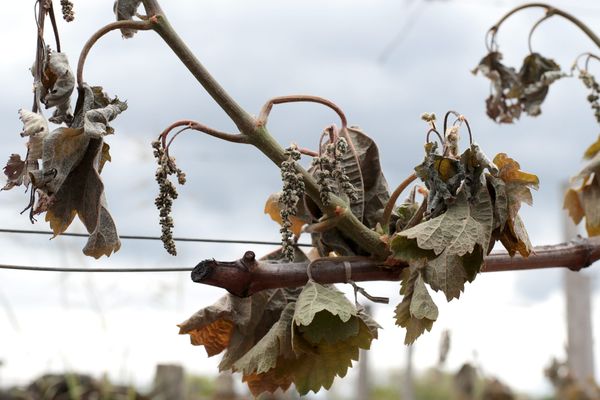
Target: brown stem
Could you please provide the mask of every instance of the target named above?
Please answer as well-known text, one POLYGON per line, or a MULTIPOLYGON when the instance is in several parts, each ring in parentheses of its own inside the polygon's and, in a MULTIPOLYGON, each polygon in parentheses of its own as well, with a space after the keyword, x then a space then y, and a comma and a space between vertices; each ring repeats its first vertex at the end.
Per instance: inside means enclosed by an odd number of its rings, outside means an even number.
POLYGON ((590 28, 577 18, 570 14, 560 9, 551 6, 545 3, 533 2, 535 3, 528 3, 514 8, 504 15, 495 25, 491 27, 489 31, 492 35, 492 42, 493 44, 494 38, 502 23, 513 14, 521 10, 529 8, 544 8, 548 14, 561 16, 575 25, 584 33, 600 48, 600 39, 590 28))
POLYGON ((387 232, 393 209, 400 195, 417 177, 414 172, 404 180, 394 191, 391 195, 385 207, 381 220, 381 227, 387 232))
POLYGON ((55 39, 56 47, 56 51, 60 53, 61 51, 61 47, 59 33, 54 11, 53 4, 54 3, 50 2, 48 12, 52 26, 55 39))
POLYGON ((190 129, 202 132, 214 137, 231 142, 238 143, 248 143, 247 137, 242 134, 233 134, 222 132, 192 120, 180 120, 173 123, 164 130, 158 137, 162 140, 163 148, 168 149, 169 145, 166 144, 167 137, 172 130, 178 127, 186 127, 190 129))
MULTIPOLYGON (((220 287, 237 296, 245 297, 266 289, 303 286, 308 281, 307 268, 309 263, 297 263, 279 264, 257 261, 253 252, 249 251, 239 260, 232 262, 222 262, 211 259, 200 262, 193 270, 191 276, 194 282, 220 287)), ((574 241, 550 246, 539 246, 534 249, 535 253, 526 258, 519 256, 511 257, 505 252, 493 253, 485 258, 485 265, 482 272, 510 271, 562 267, 576 271, 587 267, 600 258, 600 238, 581 238, 574 241)), ((402 265, 392 268, 384 267, 381 262, 361 257, 341 257, 315 260, 310 271, 314 280, 321 283, 339 283, 367 281, 399 281, 403 269, 402 265), (349 263, 350 271, 345 264, 349 263)))
POLYGON ((83 71, 86 59, 93 45, 103 36, 109 32, 118 29, 124 29, 147 30, 152 29, 157 20, 151 18, 146 21, 140 21, 124 20, 111 23, 101 28, 90 37, 83 47, 79 57, 77 69, 77 78, 78 86, 81 88, 84 82, 83 79, 83 71))
POLYGON ((552 17, 554 14, 549 11, 549 12, 535 23, 530 30, 529 34, 528 35, 528 47, 530 54, 534 54, 532 47, 532 38, 533 34, 538 27, 546 20, 552 17))
POLYGON ((46 8, 45 8, 42 0, 37 0, 38 12, 36 18, 37 31, 36 44, 36 61, 34 71, 34 99, 32 107, 32 112, 38 112, 40 99, 39 98, 40 90, 39 86, 42 79, 44 57, 46 49, 43 37, 44 31, 44 24, 46 13, 46 8))
MULTIPOLYGON (((198 81, 215 101, 227 114, 237 126, 240 132, 250 136, 255 132, 256 126, 255 120, 231 97, 200 62, 186 44, 172 27, 164 14, 160 13, 155 16, 156 24, 152 27, 163 39, 198 81)), ((145 0, 144 5, 148 7, 158 7, 157 1, 145 0)))
POLYGON ((258 119, 258 125, 266 126, 269 115, 272 109, 273 105, 296 102, 311 102, 325 105, 337 113, 341 121, 341 129, 343 130, 347 128, 347 119, 341 108, 331 101, 322 97, 309 95, 289 95, 287 96, 282 96, 271 99, 262 107, 258 119))

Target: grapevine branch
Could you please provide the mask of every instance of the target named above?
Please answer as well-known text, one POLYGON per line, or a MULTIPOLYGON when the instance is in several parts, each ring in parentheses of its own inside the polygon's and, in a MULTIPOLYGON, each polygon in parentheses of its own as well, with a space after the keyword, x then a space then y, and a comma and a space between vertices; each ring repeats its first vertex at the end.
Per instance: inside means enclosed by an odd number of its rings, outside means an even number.
MULTIPOLYGON (((197 80, 238 127, 241 135, 247 137, 249 143, 257 148, 278 166, 286 159, 283 148, 269 133, 265 126, 245 111, 223 88, 200 62, 170 24, 155 0, 144 0, 143 3, 147 10, 156 11, 152 19, 151 29, 154 29, 188 69, 197 80)), ((381 241, 379 235, 363 224, 358 218, 348 211, 343 213, 337 227, 361 247, 378 258, 384 258, 389 254, 385 244, 381 241)), ((325 214, 334 214, 336 209, 346 209, 347 206, 343 200, 336 196, 332 196, 328 206, 324 206, 319 197, 319 190, 317 182, 304 168, 296 166, 305 183, 306 192, 325 214)))
MULTIPOLYGON (((208 93, 233 121, 239 130, 239 136, 219 132, 213 135, 227 140, 252 144, 278 166, 286 159, 283 148, 269 133, 265 125, 268 113, 274 104, 301 100, 315 101, 299 96, 278 98, 266 105, 258 119, 251 116, 232 98, 200 62, 170 24, 156 0, 142 0, 149 18, 144 21, 120 21, 106 26, 92 36, 82 51, 77 73, 79 85, 83 82, 83 67, 87 54, 95 42, 104 34, 117 28, 152 29, 160 36, 208 93)), ((316 280, 325 283, 376 280, 398 280, 402 266, 391 269, 383 267, 382 262, 389 254, 389 250, 378 234, 367 227, 346 208, 346 204, 338 197, 332 196, 328 207, 321 202, 317 182, 304 168, 296 166, 306 185, 306 192, 325 214, 332 214, 337 210, 345 210, 338 214, 337 228, 374 256, 373 259, 329 259, 319 260, 312 270, 316 280)), ((270 264, 256 261, 254 253, 248 251, 243 258, 235 262, 203 261, 194 270, 192 274, 194 281, 222 287, 237 295, 250 295, 266 288, 300 286, 307 281, 306 264, 270 264)), ((485 258, 485 271, 533 269, 560 266, 576 270, 586 267, 592 262, 600 258, 600 239, 579 239, 574 242, 552 246, 538 247, 535 254, 526 259, 519 257, 511 258, 505 253, 495 253, 485 258)), ((524 8, 539 7, 545 8, 548 14, 559 15, 571 21, 582 30, 600 47, 600 39, 580 21, 569 14, 542 3, 531 3, 516 8, 503 17, 490 31, 493 37, 504 20, 514 13, 524 8)), ((344 120, 343 113, 332 103, 319 101, 335 110, 344 120)), ((185 126, 197 129, 201 126, 194 127, 186 120, 185 126)), ((210 134, 206 129, 198 129, 210 134)))
MULTIPOLYGON (((253 251, 247 251, 241 259, 231 262, 217 261, 213 259, 202 261, 194 269, 191 275, 194 282, 220 287, 237 296, 245 297, 266 289, 304 286, 308 279, 308 263, 290 263, 284 264, 264 262, 256 259, 253 251)), ((600 238, 578 238, 570 242, 547 246, 538 246, 534 248, 534 253, 526 258, 519 256, 512 257, 505 251, 492 253, 486 257, 482 272, 516 271, 536 269, 562 267, 577 271, 587 267, 600 258, 600 238)), ((375 260, 363 257, 339 257, 316 259, 311 267, 311 275, 315 281, 325 284, 367 281, 398 281, 405 265, 401 265, 390 268, 375 260)))

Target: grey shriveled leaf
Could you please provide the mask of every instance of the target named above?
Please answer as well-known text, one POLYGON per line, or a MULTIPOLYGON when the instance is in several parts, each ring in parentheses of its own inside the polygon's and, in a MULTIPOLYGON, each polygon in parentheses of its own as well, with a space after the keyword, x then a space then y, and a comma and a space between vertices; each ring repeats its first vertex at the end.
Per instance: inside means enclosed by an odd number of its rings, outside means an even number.
POLYGON ((103 108, 89 110, 85 114, 83 126, 86 134, 93 136, 103 136, 114 133, 113 129, 109 126, 109 122, 115 119, 119 114, 127 109, 127 103, 118 101, 116 103, 110 104, 103 108))
MULTIPOLYGON (((117 20, 131 20, 135 15, 137 10, 142 2, 141 0, 118 0, 114 2, 113 10, 116 16, 117 20)), ((133 37, 137 30, 131 29, 121 29, 121 31, 123 38, 129 38, 133 37)))
MULTIPOLYGON (((502 179, 488 174, 486 177, 488 185, 492 187, 493 191, 494 217, 494 229, 504 227, 509 215, 508 200, 506 185, 502 179)), ((517 210, 518 212, 518 205, 517 210)))
POLYGON ((346 322, 353 316, 357 315, 356 307, 346 298, 344 294, 332 286, 324 286, 310 280, 305 286, 297 301, 294 317, 294 322, 298 325, 302 325, 306 326, 310 324, 318 312, 326 311, 333 315, 338 317, 342 322, 346 322))
POLYGON ((106 207, 106 201, 104 197, 104 186, 97 170, 103 142, 101 138, 89 140, 86 147, 83 158, 69 171, 67 176, 53 195, 52 200, 46 214, 46 219, 56 235, 66 231, 76 214, 84 224, 90 236, 84 250, 84 254, 98 258, 104 255, 109 256, 114 252, 118 251, 121 245, 114 222, 106 207))
POLYGON ((445 294, 448 301, 460 297, 460 293, 464 290, 464 284, 467 279, 466 272, 463 266, 463 257, 455 255, 450 255, 445 251, 436 258, 429 261, 427 267, 424 272, 427 281, 433 290, 437 291, 440 290, 445 294))
POLYGON ((57 107, 53 115, 50 119, 51 122, 58 123, 67 122, 71 120, 73 116, 70 105, 70 98, 75 86, 75 78, 69 65, 66 53, 50 52, 46 64, 43 82, 44 90, 41 101, 46 105, 46 108, 57 107))
POLYGON ((489 196, 482 195, 478 198, 474 208, 470 206, 465 194, 462 190, 457 195, 456 200, 449 205, 446 212, 437 217, 419 224, 398 234, 417 241, 418 245, 421 249, 432 250, 437 254, 441 254, 444 250, 448 250, 449 254, 462 255, 472 252, 477 243, 487 250, 491 233, 492 211, 489 196))
POLYGON ((420 273, 415 282, 413 293, 409 309, 410 313, 414 318, 421 319, 426 319, 434 321, 438 318, 439 313, 437 307, 433 301, 425 285, 425 283, 421 274, 420 273))
POLYGON ((95 229, 91 232, 83 251, 85 255, 93 257, 97 259, 104 255, 108 257, 114 252, 119 251, 121 244, 116 228, 116 226, 112 217, 107 208, 104 193, 101 198, 97 222, 95 229))
POLYGON ((551 84, 566 75, 560 71, 560 66, 550 59, 544 57, 537 53, 531 53, 523 60, 523 64, 519 72, 519 76, 523 90, 521 95, 519 101, 524 111, 531 116, 535 116, 541 113, 541 105, 545 99, 551 84))
POLYGON ((289 303, 283 311, 279 319, 262 338, 258 341, 254 347, 233 364, 233 370, 242 372, 246 375, 251 374, 259 374, 264 373, 276 367, 279 356, 292 359, 293 355, 291 344, 291 329, 294 312, 295 303, 289 303))
POLYGON ((427 299, 428 295, 426 287, 419 287, 418 294, 418 299, 413 307, 413 298, 416 290, 418 280, 423 281, 420 270, 424 267, 423 260, 412 264, 402 272, 402 278, 400 294, 404 296, 402 301, 398 304, 395 310, 395 315, 396 325, 406 328, 405 340, 404 343, 408 345, 413 343, 418 337, 426 331, 430 331, 435 320, 426 317, 428 316, 437 316, 437 306, 432 302, 427 299), (423 317, 418 319, 416 315, 423 317))

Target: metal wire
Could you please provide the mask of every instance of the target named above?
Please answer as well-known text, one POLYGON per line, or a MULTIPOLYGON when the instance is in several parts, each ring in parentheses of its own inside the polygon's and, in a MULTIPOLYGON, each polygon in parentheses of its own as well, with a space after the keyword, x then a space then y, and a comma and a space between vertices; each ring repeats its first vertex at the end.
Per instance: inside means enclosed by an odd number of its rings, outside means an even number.
MULTIPOLYGON (((161 268, 68 268, 56 267, 34 266, 25 266, 0 264, 0 269, 9 270, 13 270, 43 272, 80 272, 89 273, 94 272, 105 273, 109 273, 168 272, 189 272, 193 269, 189 267, 161 268)), ((227 244, 243 244, 266 245, 282 245, 278 242, 243 240, 211 239, 196 238, 174 238, 175 241, 186 242, 218 243, 227 244)), ((52 231, 43 231, 0 228, 0 233, 19 234, 53 235, 52 231)), ((145 240, 161 240, 160 237, 137 235, 120 235, 120 239, 145 240)), ((64 233, 60 236, 83 237, 88 237, 88 234, 74 233, 64 233)), ((297 243, 296 246, 301 247, 312 247, 312 245, 303 243, 297 243)))
MULTIPOLYGON (((233 239, 218 239, 198 238, 176 237, 173 240, 181 242, 196 242, 209 243, 232 244, 243 244, 266 245, 281 245, 280 242, 233 239)), ((20 229, 8 229, 0 228, 0 233, 21 234, 53 235, 53 231, 22 230, 20 229)), ((119 235, 119 239, 146 240, 154 240, 161 241, 160 237, 139 235, 119 235)), ((63 233, 59 236, 82 237, 88 237, 88 234, 78 233, 63 233)), ((312 244, 302 243, 297 243, 296 247, 312 247, 312 244)))
POLYGON ((193 269, 189 267, 169 268, 68 268, 54 267, 32 266, 28 266, 8 265, 0 264, 0 269, 42 272, 80 272, 89 273, 93 272, 108 273, 127 273, 150 272, 189 272, 193 269))

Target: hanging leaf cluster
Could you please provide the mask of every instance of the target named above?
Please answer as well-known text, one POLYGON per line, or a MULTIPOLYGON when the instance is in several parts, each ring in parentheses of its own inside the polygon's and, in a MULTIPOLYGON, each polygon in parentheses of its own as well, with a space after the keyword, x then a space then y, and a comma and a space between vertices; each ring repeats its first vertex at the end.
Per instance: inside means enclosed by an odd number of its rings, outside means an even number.
MULTIPOLYGON (((3 170, 7 180, 3 191, 22 185, 29 189, 30 199, 27 207, 32 223, 36 216, 43 213, 55 236, 64 233, 77 215, 90 235, 83 250, 84 254, 97 258, 103 255, 109 256, 121 247, 115 224, 109 212, 104 192, 104 186, 100 174, 106 162, 110 160, 109 146, 103 139, 114 132, 109 123, 127 108, 127 104, 115 98, 108 97, 100 87, 91 87, 83 82, 78 89, 77 107, 73 113, 71 106, 71 96, 75 88, 75 79, 65 53, 54 51, 43 44, 38 46, 37 59, 32 69, 34 76, 34 106, 32 111, 24 109, 19 110, 19 117, 23 124, 22 137, 28 137, 25 159, 18 154, 12 154, 3 170), (48 119, 41 113, 41 103, 53 112, 48 119), (52 131, 49 126, 49 121, 60 126, 52 131)), ((71 20, 73 15, 71 2, 62 2, 65 19, 71 20)))
MULTIPOLYGON (((240 373, 254 396, 265 392, 273 392, 279 388, 286 390, 292 383, 301 394, 330 388, 336 376, 344 377, 354 361, 358 360, 360 349, 369 349, 373 339, 377 338, 378 325, 374 321, 333 286, 324 286, 310 280, 301 290, 282 289, 266 290, 246 298, 240 298, 227 294, 216 303, 199 311, 180 325, 180 334, 189 334, 193 345, 203 345, 209 357, 225 352, 218 368, 222 371, 229 370, 240 373)), ((286 257, 282 250, 275 255, 281 261, 285 261, 286 257)))
MULTIPOLYGON (((425 160, 415 168, 417 175, 426 186, 428 193, 425 200, 427 206, 421 222, 407 229, 399 230, 389 239, 392 258, 387 262, 392 266, 400 262, 408 263, 409 267, 403 271, 401 293, 404 297, 396 309, 396 324, 407 329, 405 343, 410 344, 425 331, 429 331, 438 315, 438 310, 427 289, 427 284, 433 291, 442 291, 448 301, 459 298, 466 282, 472 282, 483 267, 483 259, 492 249, 496 241, 500 241, 511 255, 518 253, 527 258, 531 251, 531 246, 528 236, 518 212, 522 203, 531 204, 531 189, 537 189, 539 182, 537 176, 521 171, 518 163, 501 152, 491 162, 475 143, 459 155, 455 148, 457 130, 454 126, 446 130, 442 151, 438 150, 437 143, 432 142, 425 144, 425 160)), ((399 211, 403 213, 408 209, 416 209, 401 206, 399 211)))
POLYGON ((551 59, 544 57, 538 53, 532 53, 526 56, 518 72, 512 67, 507 66, 502 63, 502 54, 498 51, 492 51, 481 60, 477 67, 473 70, 473 74, 480 73, 489 79, 491 84, 491 94, 486 100, 486 111, 488 116, 498 123, 510 123, 519 118, 522 112, 534 117, 541 113, 541 105, 547 94, 552 83, 566 75, 561 71, 560 66, 551 59))

